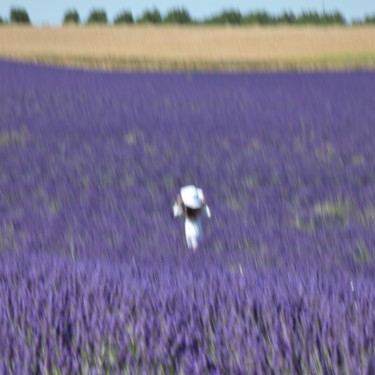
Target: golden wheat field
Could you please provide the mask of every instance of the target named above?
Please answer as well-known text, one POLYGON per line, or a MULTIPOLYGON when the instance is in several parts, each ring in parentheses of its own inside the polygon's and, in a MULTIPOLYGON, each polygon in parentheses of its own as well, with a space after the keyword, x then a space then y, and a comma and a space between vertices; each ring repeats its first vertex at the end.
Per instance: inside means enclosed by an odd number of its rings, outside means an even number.
POLYGON ((148 70, 183 69, 202 70, 297 69, 358 69, 375 67, 375 27, 288 27, 284 26, 260 27, 192 26, 188 27, 174 26, 74 26, 54 28, 48 27, 14 26, 0 26, 0 57, 40 62, 109 69, 144 69, 148 70))

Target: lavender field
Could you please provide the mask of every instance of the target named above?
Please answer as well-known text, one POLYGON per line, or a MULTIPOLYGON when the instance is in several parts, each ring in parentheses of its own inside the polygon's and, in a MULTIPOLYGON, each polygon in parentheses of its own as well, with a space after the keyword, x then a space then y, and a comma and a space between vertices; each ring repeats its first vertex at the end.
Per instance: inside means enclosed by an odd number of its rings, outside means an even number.
POLYGON ((375 374, 375 72, 317 73, 193 73, 104 73, 28 65, 1 61, 0 68, 0 374, 375 374), (203 222, 206 240, 195 254, 186 247, 182 220, 173 219, 171 207, 180 187, 192 183, 204 188, 213 218, 203 222))

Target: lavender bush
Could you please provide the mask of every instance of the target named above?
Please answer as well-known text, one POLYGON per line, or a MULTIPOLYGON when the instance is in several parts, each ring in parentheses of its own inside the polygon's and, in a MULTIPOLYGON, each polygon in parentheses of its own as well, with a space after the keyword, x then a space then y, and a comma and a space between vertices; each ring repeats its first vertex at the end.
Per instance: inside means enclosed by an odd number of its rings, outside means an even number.
POLYGON ((260 374, 285 373, 308 374, 367 374, 375 369, 375 290, 374 286, 375 200, 375 74, 371 72, 331 73, 196 74, 124 73, 101 73, 0 62, 0 297, 1 373, 103 374, 108 373, 260 374), (205 226, 205 243, 195 255, 185 247, 182 221, 172 219, 171 205, 180 186, 191 182, 203 187, 214 216, 205 226))

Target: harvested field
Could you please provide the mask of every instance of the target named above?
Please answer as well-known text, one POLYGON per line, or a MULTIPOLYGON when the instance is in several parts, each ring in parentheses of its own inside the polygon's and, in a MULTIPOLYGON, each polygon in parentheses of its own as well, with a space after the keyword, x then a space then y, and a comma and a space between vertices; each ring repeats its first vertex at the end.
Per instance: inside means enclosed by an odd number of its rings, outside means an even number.
POLYGON ((30 61, 109 69, 182 70, 238 70, 261 69, 301 69, 305 70, 326 69, 359 69, 375 67, 375 27, 215 27, 199 26, 189 27, 167 26, 137 26, 117 27, 111 26, 47 28, 5 26, 0 28, 0 56, 5 58, 22 59, 30 61))

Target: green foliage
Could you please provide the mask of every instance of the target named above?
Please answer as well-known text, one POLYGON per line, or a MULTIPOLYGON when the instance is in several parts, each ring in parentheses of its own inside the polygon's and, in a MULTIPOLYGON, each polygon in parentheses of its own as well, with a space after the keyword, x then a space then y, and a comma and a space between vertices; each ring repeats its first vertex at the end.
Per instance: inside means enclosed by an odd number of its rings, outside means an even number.
POLYGON ((229 24, 256 25, 254 24, 262 25, 285 24, 315 24, 319 25, 330 24, 345 24, 346 22, 343 16, 339 12, 318 14, 317 12, 305 12, 298 16, 296 16, 292 11, 286 11, 280 15, 273 16, 265 11, 254 12, 243 15, 239 12, 234 10, 227 10, 215 16, 207 19, 203 23, 212 24, 229 24))
POLYGON ((183 24, 188 24, 192 23, 192 19, 189 13, 186 9, 182 8, 183 9, 174 9, 168 12, 164 19, 164 23, 183 24))
POLYGON ((375 24, 375 14, 371 16, 366 16, 364 20, 364 24, 375 24))
POLYGON ((132 13, 129 11, 123 11, 117 15, 114 20, 114 24, 132 24, 134 23, 134 19, 132 13))
POLYGON ((156 9, 152 9, 154 10, 147 10, 143 13, 142 17, 138 20, 138 22, 143 23, 149 23, 158 24, 162 23, 162 18, 160 12, 156 9))
POLYGON ((323 20, 324 20, 326 24, 334 24, 345 25, 346 23, 346 21, 344 17, 341 13, 337 12, 335 12, 331 14, 324 14, 323 16, 323 20))
POLYGON ((248 25, 257 24, 262 25, 271 24, 275 22, 274 18, 270 16, 267 12, 263 11, 259 11, 261 12, 250 13, 242 17, 242 24, 248 25))
POLYGON ((297 17, 293 14, 295 13, 289 12, 284 12, 281 16, 277 18, 276 22, 278 23, 287 24, 295 24, 297 20, 297 17))
POLYGON ((78 13, 75 9, 74 9, 66 11, 64 17, 63 24, 79 24, 80 22, 80 17, 78 13))
POLYGON ((303 12, 297 19, 297 23, 300 24, 308 24, 323 25, 338 24, 342 25, 346 24, 346 23, 345 19, 341 13, 337 12, 320 14, 317 12, 309 11, 311 12, 303 12))
POLYGON ((373 15, 366 15, 363 19, 357 18, 352 20, 352 25, 356 26, 357 25, 374 25, 375 23, 375 14, 373 15))
MULTIPOLYGON (((201 23, 219 25, 273 25, 277 24, 298 25, 344 25, 347 23, 343 15, 337 11, 329 13, 319 13, 315 11, 306 11, 297 16, 292 11, 286 11, 279 15, 272 15, 265 11, 252 12, 244 15, 238 11, 233 9, 225 10, 218 14, 208 18, 203 21, 197 21, 192 18, 187 9, 183 8, 176 8, 169 10, 164 19, 157 8, 145 10, 137 22, 141 23, 162 24, 197 24, 201 23)), ((11 8, 10 17, 10 22, 31 24, 27 11, 24 8, 11 8)), ((107 24, 108 22, 106 11, 95 9, 91 11, 87 21, 88 24, 107 24)), ((135 21, 130 11, 123 11, 114 18, 114 24, 133 24, 135 21)), ((80 17, 77 11, 73 9, 66 12, 63 20, 63 24, 78 24, 81 22, 80 17)), ((362 19, 357 19, 352 21, 352 25, 375 24, 375 15, 369 15, 362 19)), ((7 22, 0 17, 0 24, 7 22)))
POLYGON ((242 20, 242 16, 240 12, 235 10, 226 10, 221 13, 206 20, 205 19, 205 23, 210 24, 238 24, 236 25, 241 24, 242 20))
POLYGON ((98 9, 93 9, 90 13, 89 18, 88 16, 87 24, 107 24, 108 22, 106 11, 98 9))
POLYGON ((30 24, 31 23, 30 19, 26 10, 22 8, 11 8, 10 13, 10 21, 11 23, 15 23, 30 24))

